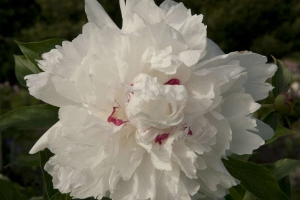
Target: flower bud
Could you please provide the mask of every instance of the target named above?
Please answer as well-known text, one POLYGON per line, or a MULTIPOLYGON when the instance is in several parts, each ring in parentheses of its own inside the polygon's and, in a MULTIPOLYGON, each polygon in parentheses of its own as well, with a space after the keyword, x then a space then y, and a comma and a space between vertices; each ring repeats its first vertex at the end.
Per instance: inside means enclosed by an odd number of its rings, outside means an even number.
POLYGON ((277 112, 282 115, 287 115, 292 111, 294 110, 295 104, 294 100, 292 96, 292 95, 287 92, 282 92, 276 97, 274 103, 274 107, 277 112))

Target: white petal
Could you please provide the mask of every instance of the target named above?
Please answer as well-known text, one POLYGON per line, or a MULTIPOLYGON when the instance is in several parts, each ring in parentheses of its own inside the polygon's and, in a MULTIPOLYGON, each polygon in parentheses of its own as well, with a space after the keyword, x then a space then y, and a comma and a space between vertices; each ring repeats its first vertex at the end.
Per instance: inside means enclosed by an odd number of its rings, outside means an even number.
POLYGON ((232 139, 230 147, 230 151, 234 153, 239 155, 246 154, 251 154, 254 150, 258 148, 264 144, 264 140, 259 136, 251 131, 251 130, 255 129, 256 125, 255 120, 253 120, 250 116, 244 117, 241 117, 241 116, 234 119, 230 119, 229 121, 232 132, 232 139))
POLYGON ((157 169, 162 170, 166 170, 168 171, 172 169, 171 161, 172 149, 172 145, 168 143, 166 143, 160 146, 159 144, 157 144, 153 145, 150 155, 151 157, 152 165, 157 169))
POLYGON ((138 192, 136 196, 137 199, 150 199, 148 198, 154 199, 156 195, 156 186, 157 182, 156 177, 156 170, 153 166, 149 157, 150 156, 145 156, 140 166, 137 170, 136 173, 138 180, 138 192))
POLYGON ((199 61, 202 51, 196 50, 186 50, 188 51, 181 52, 179 55, 180 60, 184 62, 185 65, 189 67, 195 64, 199 61))
MULTIPOLYGON (((203 15, 194 15, 186 20, 184 24, 180 29, 179 31, 181 32, 184 38, 190 49, 204 50, 206 46, 206 26, 202 23, 203 15)), ((204 55, 204 51, 202 55, 201 57, 205 56, 204 55)))
POLYGON ((272 88, 268 83, 264 83, 266 79, 274 75, 274 74, 277 69, 278 68, 274 65, 265 64, 267 60, 266 61, 266 57, 250 52, 233 52, 233 53, 217 56, 202 62, 198 64, 195 70, 203 67, 208 68, 213 68, 219 66, 225 65, 234 61, 238 61, 240 66, 244 68, 247 73, 248 77, 247 81, 244 85, 247 93, 251 94, 255 101, 263 99, 267 97, 269 92, 272 88))
POLYGON ((179 29, 190 16, 191 18, 191 10, 186 8, 183 4, 184 3, 179 3, 175 5, 175 2, 171 1, 166 1, 162 3, 160 7, 162 7, 167 11, 168 11, 166 15, 164 17, 165 22, 169 25, 173 27, 174 29, 179 30, 179 29), (171 6, 173 7, 170 7, 171 6))
POLYGON ((215 155, 220 156, 221 156, 225 155, 225 151, 229 149, 230 147, 230 142, 232 139, 232 131, 230 126, 227 120, 219 113, 214 111, 209 114, 206 115, 207 118, 210 124, 211 123, 217 129, 217 133, 215 136, 216 140, 216 144, 211 147, 215 155))
POLYGON ((172 0, 166 0, 160 5, 160 9, 161 8, 167 11, 174 6, 176 6, 178 3, 172 0))
POLYGON ((211 40, 208 38, 206 40, 206 52, 205 56, 201 59, 202 61, 211 59, 212 58, 216 56, 223 55, 224 53, 217 44, 216 44, 211 40))
MULTIPOLYGON (((33 96, 47 103, 51 104, 55 106, 74 105, 77 103, 69 99, 72 99, 70 98, 65 98, 68 97, 72 97, 67 93, 62 93, 62 96, 57 90, 57 89, 52 81, 52 74, 49 72, 42 72, 42 73, 30 75, 25 76, 25 80, 27 81, 27 85, 29 89, 29 93, 33 96)), ((67 82, 68 81, 60 79, 63 81, 67 82)), ((60 85, 64 88, 65 85, 60 85)))
POLYGON ((255 112, 256 111, 260 108, 260 104, 256 103, 250 95, 246 93, 234 93, 225 98, 224 101, 221 106, 222 111, 221 113, 228 119, 233 118, 244 117, 255 112))
POLYGON ((192 151, 182 142, 175 142, 173 145, 173 160, 180 166, 182 171, 186 174, 187 177, 191 179, 193 178, 197 178, 196 173, 196 169, 194 164, 197 157, 197 155, 192 151))
POLYGON ((58 131, 56 130, 62 126, 63 125, 59 122, 58 122, 52 126, 49 130, 47 130, 35 144, 31 149, 29 153, 32 154, 34 154, 46 148, 47 148, 48 142, 48 135, 52 133, 49 132, 53 132, 58 131))
POLYGON ((111 19, 100 4, 95 0, 85 0, 85 9, 89 22, 91 22, 98 26, 100 29, 104 27, 105 26, 109 26, 107 27, 118 29, 118 28, 114 22, 111 19))
POLYGON ((133 11, 139 15, 141 17, 148 23, 153 24, 158 23, 162 20, 163 16, 163 13, 161 9, 151 0, 140 0, 138 4, 135 7, 134 5, 133 11))
POLYGON ((255 127, 259 130, 257 131, 253 131, 263 139, 265 140, 265 141, 270 139, 272 138, 274 134, 274 130, 267 124, 266 124, 263 122, 257 119, 255 119, 256 121, 257 127, 255 127))

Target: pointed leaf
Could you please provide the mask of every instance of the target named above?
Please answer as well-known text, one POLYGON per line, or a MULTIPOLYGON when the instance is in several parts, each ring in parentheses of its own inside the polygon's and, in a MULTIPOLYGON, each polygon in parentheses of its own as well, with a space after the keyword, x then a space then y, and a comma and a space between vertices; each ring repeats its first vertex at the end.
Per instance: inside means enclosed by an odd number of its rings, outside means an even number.
POLYGON ((243 200, 243 199, 240 195, 235 189, 233 186, 232 188, 230 188, 229 192, 230 190, 230 195, 233 200, 243 200))
POLYGON ((289 175, 296 167, 300 165, 300 161, 298 160, 297 160, 286 158, 287 159, 282 159, 272 164, 268 164, 264 165, 266 167, 271 171, 274 176, 276 180, 279 180, 289 175))
POLYGON ((278 125, 278 126, 273 137, 274 138, 272 138, 267 141, 266 140, 266 144, 269 144, 273 142, 279 138, 284 135, 293 134, 294 134, 291 130, 286 128, 281 125, 278 125))
POLYGON ((243 199, 244 200, 257 200, 257 199, 253 194, 248 191, 247 191, 243 199))
POLYGON ((26 86, 26 82, 24 79, 25 76, 31 74, 39 73, 39 71, 25 56, 15 55, 14 54, 15 68, 15 74, 17 79, 21 85, 26 86))
POLYGON ((291 186, 289 178, 289 176, 287 176, 278 181, 279 185, 281 189, 289 198, 290 200, 291 198, 291 186))
POLYGON ((42 41, 37 42, 33 42, 25 43, 16 41, 16 42, 23 53, 30 62, 34 64, 37 70, 41 71, 38 67, 36 60, 40 60, 42 54, 47 52, 54 48, 55 48, 56 45, 61 45, 63 39, 59 39, 55 38, 56 39, 50 39, 42 41))
POLYGON ((50 200, 72 200, 72 199, 69 194, 64 194, 59 193, 55 194, 52 198, 51 196, 50 200))
POLYGON ((243 161, 229 157, 228 160, 223 159, 223 163, 231 175, 241 181, 241 185, 259 199, 264 200, 268 199, 277 200, 288 200, 288 198, 280 189, 278 184, 272 174, 269 170, 259 165, 252 163, 243 161))
POLYGON ((24 155, 19 155, 13 163, 14 165, 30 167, 37 166, 41 165, 40 164, 39 155, 37 154, 22 154, 24 155))
POLYGON ((58 108, 45 104, 41 105, 39 105, 23 107, 13 110, 0 116, 0 130, 2 130, 10 127, 14 127, 20 129, 33 129, 37 128, 48 127, 52 125, 56 122, 58 121, 58 108))
POLYGON ((241 155, 233 154, 231 155, 230 156, 230 157, 244 161, 248 161, 249 159, 252 155, 248 154, 241 155))
POLYGON ((272 84, 274 87, 273 92, 275 97, 282 92, 286 92, 289 88, 292 80, 292 76, 290 72, 286 66, 279 60, 273 57, 274 61, 278 68, 275 74, 272 79, 272 84))

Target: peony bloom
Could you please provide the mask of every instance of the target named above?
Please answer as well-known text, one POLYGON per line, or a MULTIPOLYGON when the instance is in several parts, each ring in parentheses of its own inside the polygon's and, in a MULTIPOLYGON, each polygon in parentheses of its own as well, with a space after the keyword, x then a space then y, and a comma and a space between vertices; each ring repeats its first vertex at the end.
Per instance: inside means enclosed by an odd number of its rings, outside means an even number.
POLYGON ((86 11, 89 21, 83 28, 83 33, 71 42, 66 41, 61 45, 42 55, 43 60, 38 61, 40 67, 44 72, 37 74, 26 76, 30 94, 47 103, 59 107, 59 121, 43 135, 29 153, 35 153, 45 148, 50 149, 55 155, 45 164, 45 170, 53 176, 53 186, 63 193, 70 193, 75 198, 86 198, 92 196, 98 199, 106 196, 116 200, 178 200, 201 199, 221 199, 228 193, 228 189, 239 182, 228 173, 221 160, 231 154, 250 154, 264 143, 264 139, 272 137, 273 132, 270 127, 251 115, 261 107, 255 101, 266 98, 273 87, 264 81, 276 72, 276 66, 267 64, 264 56, 249 52, 234 52, 226 55, 210 40, 206 38, 206 27, 202 22, 202 15, 194 15, 181 3, 167 0, 158 7, 153 0, 134 0, 120 1, 123 23, 122 29, 118 28, 96 0, 86 0, 86 11))

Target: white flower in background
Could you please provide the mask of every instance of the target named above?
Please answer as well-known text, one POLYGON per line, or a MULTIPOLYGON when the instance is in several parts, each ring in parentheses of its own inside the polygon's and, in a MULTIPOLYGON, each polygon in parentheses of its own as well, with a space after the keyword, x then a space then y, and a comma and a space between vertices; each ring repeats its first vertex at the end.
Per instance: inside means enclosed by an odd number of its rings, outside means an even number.
POLYGON ((191 11, 185 8, 183 4, 167 0, 158 8, 152 0, 134 0, 120 1, 123 20, 123 26, 121 30, 116 26, 96 0, 86 0, 86 11, 89 22, 83 28, 83 33, 71 42, 66 42, 47 53, 43 54, 43 60, 39 61, 39 66, 44 72, 26 77, 30 93, 45 102, 59 107, 59 121, 42 136, 29 153, 34 153, 48 147, 55 155, 47 162, 45 169, 53 178, 54 187, 76 198, 84 198, 92 196, 98 199, 107 196, 115 200, 172 200, 207 199, 222 199, 230 187, 236 185, 237 181, 228 173, 221 160, 232 153, 239 154, 250 154, 273 135, 272 128, 250 115, 261 106, 254 101, 264 99, 273 87, 264 81, 276 72, 276 66, 266 64, 266 57, 249 52, 236 52, 225 55, 216 44, 206 38, 206 27, 202 22, 202 15, 191 15, 191 11))

